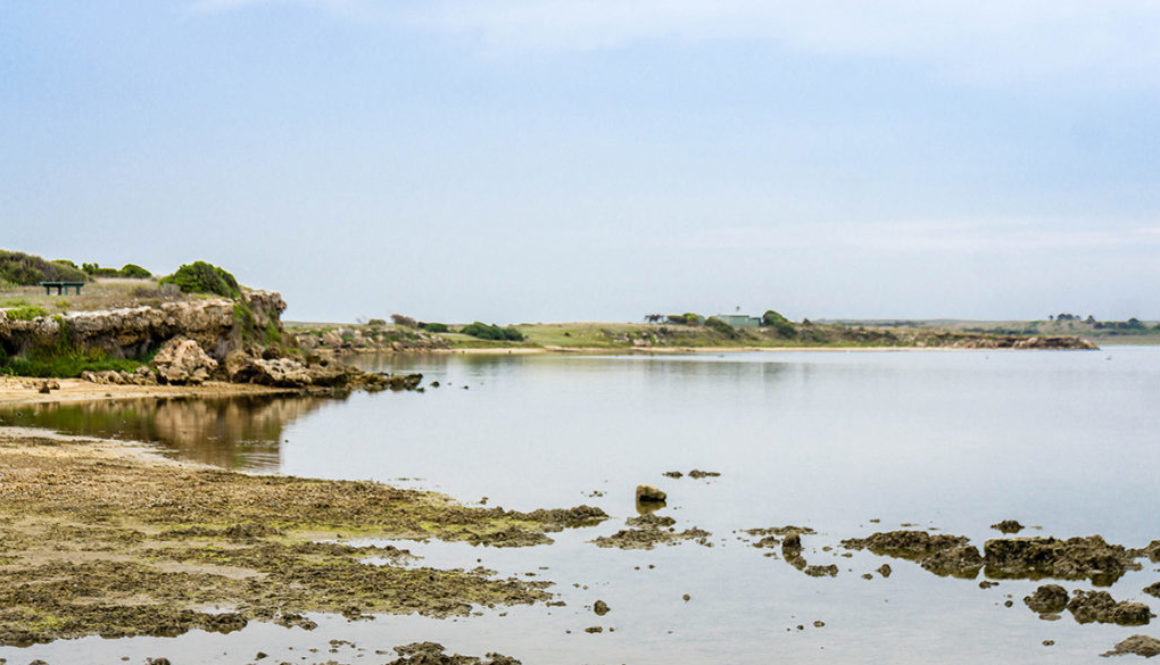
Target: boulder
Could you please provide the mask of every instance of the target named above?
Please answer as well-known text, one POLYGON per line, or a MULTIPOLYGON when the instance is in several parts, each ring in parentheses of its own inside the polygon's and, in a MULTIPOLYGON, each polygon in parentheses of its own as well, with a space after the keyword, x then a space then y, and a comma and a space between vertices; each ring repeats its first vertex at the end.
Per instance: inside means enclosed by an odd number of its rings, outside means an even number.
POLYGON ((643 484, 636 487, 636 498, 637 502, 664 502, 667 497, 666 493, 653 486, 643 484))
POLYGON ((204 351, 196 341, 182 337, 176 337, 165 343, 151 362, 151 366, 156 370, 160 381, 164 383, 178 385, 195 385, 204 382, 218 367, 218 363, 204 351))
POLYGON ((280 387, 304 387, 314 384, 313 379, 306 366, 299 361, 291 358, 255 358, 242 351, 233 351, 226 356, 225 369, 228 379, 235 383, 252 383, 280 387))

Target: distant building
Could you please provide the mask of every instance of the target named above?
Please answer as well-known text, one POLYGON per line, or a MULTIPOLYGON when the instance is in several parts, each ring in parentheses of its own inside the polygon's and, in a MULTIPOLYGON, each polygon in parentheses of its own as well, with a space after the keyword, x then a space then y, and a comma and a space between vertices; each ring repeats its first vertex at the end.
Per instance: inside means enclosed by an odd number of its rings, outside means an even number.
POLYGON ((761 318, 746 315, 732 314, 720 314, 715 316, 735 328, 755 328, 760 326, 762 321, 761 318))

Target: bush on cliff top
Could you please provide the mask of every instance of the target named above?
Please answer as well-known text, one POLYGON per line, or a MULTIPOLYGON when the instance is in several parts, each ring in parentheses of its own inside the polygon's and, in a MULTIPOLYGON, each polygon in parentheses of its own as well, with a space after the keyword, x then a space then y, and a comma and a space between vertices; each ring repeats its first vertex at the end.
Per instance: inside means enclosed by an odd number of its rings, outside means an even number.
POLYGON ((183 265, 173 274, 162 278, 159 283, 163 285, 172 283, 179 287, 184 293, 209 293, 235 299, 241 296, 239 285, 233 275, 221 268, 203 261, 195 261, 194 263, 183 265))
POLYGON ((18 285, 36 285, 42 281, 65 281, 86 282, 88 277, 68 261, 48 261, 40 257, 14 251, 0 250, 0 282, 7 282, 18 285))

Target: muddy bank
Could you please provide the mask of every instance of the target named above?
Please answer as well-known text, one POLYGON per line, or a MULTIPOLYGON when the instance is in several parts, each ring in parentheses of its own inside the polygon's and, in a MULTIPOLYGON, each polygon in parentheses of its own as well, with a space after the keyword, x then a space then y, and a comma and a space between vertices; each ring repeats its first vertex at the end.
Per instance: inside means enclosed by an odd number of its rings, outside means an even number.
POLYGON ((546 533, 599 522, 607 516, 591 507, 525 513, 495 509, 467 508, 440 494, 397 489, 371 482, 326 481, 280 476, 253 476, 147 458, 142 452, 118 443, 29 436, 0 430, 0 569, 6 583, 0 589, 0 645, 22 645, 80 636, 178 635, 194 628, 223 632, 236 630, 255 620, 308 628, 303 612, 327 612, 357 619, 380 613, 417 613, 435 616, 466 615, 473 607, 538 603, 549 600, 548 582, 497 578, 489 570, 444 570, 408 565, 409 553, 391 548, 359 548, 319 540, 361 536, 394 539, 437 539, 506 546, 551 542, 546 533), (363 562, 369 556, 386 562, 382 566, 363 562))

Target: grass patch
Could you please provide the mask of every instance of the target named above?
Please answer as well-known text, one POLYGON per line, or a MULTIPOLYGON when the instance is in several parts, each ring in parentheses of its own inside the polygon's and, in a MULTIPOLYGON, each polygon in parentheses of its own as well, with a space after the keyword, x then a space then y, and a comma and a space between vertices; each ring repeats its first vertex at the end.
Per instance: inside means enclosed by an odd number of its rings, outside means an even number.
POLYGON ((47 311, 40 307, 26 305, 7 310, 6 315, 9 320, 13 320, 30 321, 37 318, 43 317, 48 315, 47 311))
POLYGON ((135 360, 121 359, 110 359, 97 354, 46 357, 19 357, 9 359, 4 369, 11 374, 40 378, 72 378, 80 376, 84 371, 99 371, 112 370, 132 372, 144 363, 135 360))

